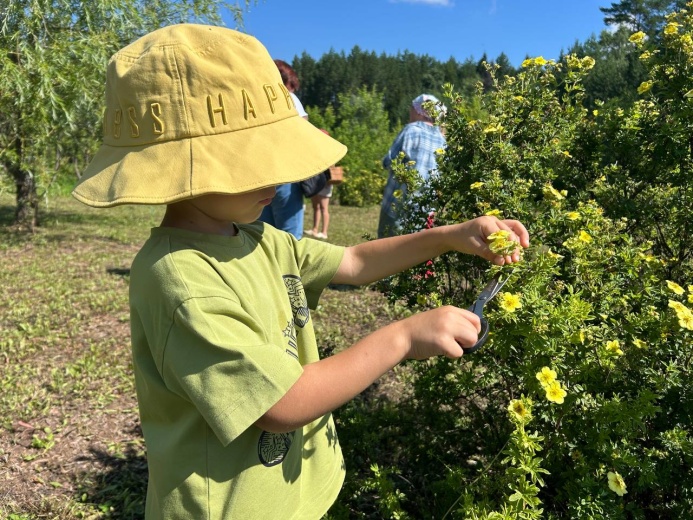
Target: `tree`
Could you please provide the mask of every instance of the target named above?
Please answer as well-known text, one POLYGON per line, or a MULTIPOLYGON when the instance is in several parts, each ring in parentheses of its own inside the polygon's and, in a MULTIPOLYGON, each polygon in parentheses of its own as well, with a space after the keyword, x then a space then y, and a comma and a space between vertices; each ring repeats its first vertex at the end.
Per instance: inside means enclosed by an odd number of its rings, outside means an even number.
POLYGON ((335 103, 322 110, 316 107, 309 107, 310 120, 314 124, 329 131, 333 137, 346 145, 350 151, 339 164, 345 168, 346 181, 338 187, 336 194, 340 204, 354 206, 372 205, 380 202, 388 173, 382 167, 381 160, 387 151, 396 134, 389 129, 388 115, 384 108, 382 94, 374 88, 363 87, 350 92, 339 94, 335 103))
POLYGON ((508 75, 515 75, 517 71, 512 65, 509 59, 509 57, 503 52, 496 58, 495 63, 499 69, 495 73, 500 77, 508 75))
MULTIPOLYGON (((221 10, 228 7, 238 20, 244 8, 215 0, 194 0, 164 1, 127 0, 82 2, 74 0, 10 0, 0 10, 0 172, 6 173, 15 187, 16 197, 15 223, 31 231, 38 223, 39 200, 51 182, 71 169, 79 172, 97 146, 99 122, 102 109, 106 61, 116 50, 138 37, 162 26, 188 21, 215 24, 221 23, 221 10)), ((245 9, 251 1, 246 0, 245 9)))
POLYGON ((604 22, 608 25, 623 25, 633 32, 640 31, 645 32, 649 37, 654 37, 663 24, 666 14, 684 8, 688 0, 621 0, 617 3, 612 3, 610 8, 599 8, 605 15, 604 22))

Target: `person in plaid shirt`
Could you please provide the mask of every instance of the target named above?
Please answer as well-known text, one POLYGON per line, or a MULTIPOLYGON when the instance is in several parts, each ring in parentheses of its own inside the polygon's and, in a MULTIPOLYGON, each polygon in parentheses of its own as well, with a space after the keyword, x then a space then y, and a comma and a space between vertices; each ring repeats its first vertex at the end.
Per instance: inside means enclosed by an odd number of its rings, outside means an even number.
POLYGON ((436 150, 443 149, 446 144, 445 138, 439 127, 435 123, 435 116, 445 112, 445 107, 435 96, 427 94, 421 94, 413 100, 410 110, 410 121, 397 136, 387 154, 383 159, 383 167, 389 170, 389 177, 384 192, 378 228, 378 239, 399 234, 400 227, 399 222, 402 204, 407 194, 407 186, 396 179, 391 169, 392 163, 402 151, 405 155, 404 162, 414 161, 417 170, 423 181, 427 180, 432 171, 436 171, 436 150))

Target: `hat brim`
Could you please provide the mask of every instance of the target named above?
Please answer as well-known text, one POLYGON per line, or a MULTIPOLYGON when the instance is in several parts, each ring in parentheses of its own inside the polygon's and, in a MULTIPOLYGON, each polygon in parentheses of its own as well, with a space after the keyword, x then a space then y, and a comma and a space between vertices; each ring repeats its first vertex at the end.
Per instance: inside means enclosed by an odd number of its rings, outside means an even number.
POLYGON ((120 147, 102 144, 73 192, 74 197, 86 204, 95 207, 111 207, 123 204, 166 204, 211 193, 233 194, 254 191, 270 186, 301 181, 323 171, 340 160, 347 152, 347 147, 325 134, 302 117, 297 115, 265 125, 224 133, 175 140, 139 146, 120 147))

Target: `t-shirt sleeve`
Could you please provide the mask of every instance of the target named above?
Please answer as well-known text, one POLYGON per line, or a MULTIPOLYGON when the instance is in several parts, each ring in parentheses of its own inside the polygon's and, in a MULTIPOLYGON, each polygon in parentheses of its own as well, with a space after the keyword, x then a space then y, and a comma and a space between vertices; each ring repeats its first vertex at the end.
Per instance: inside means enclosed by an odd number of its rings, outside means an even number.
POLYGON ((344 255, 344 247, 311 239, 295 240, 293 237, 296 259, 309 308, 315 310, 322 292, 335 275, 344 255))
POLYGON ((198 410, 223 444, 228 444, 253 424, 286 393, 301 375, 302 369, 299 362, 287 354, 282 346, 269 343, 262 327, 235 301, 216 296, 205 298, 191 298, 180 305, 176 312, 164 353, 163 376, 168 387, 191 402, 198 410))

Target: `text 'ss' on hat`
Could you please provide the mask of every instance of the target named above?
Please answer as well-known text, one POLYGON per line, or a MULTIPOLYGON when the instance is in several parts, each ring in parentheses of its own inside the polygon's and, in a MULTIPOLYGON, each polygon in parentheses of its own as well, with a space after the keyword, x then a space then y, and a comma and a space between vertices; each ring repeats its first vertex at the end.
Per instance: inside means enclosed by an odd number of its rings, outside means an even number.
POLYGON ((325 134, 299 115, 272 59, 262 44, 253 37, 227 28, 192 24, 179 24, 156 30, 122 49, 110 59, 107 70, 106 105, 103 122, 103 143, 73 191, 75 198, 92 207, 109 207, 121 204, 165 204, 210 193, 233 194, 257 190, 268 186, 300 181, 325 170, 345 155, 346 147, 325 134))

